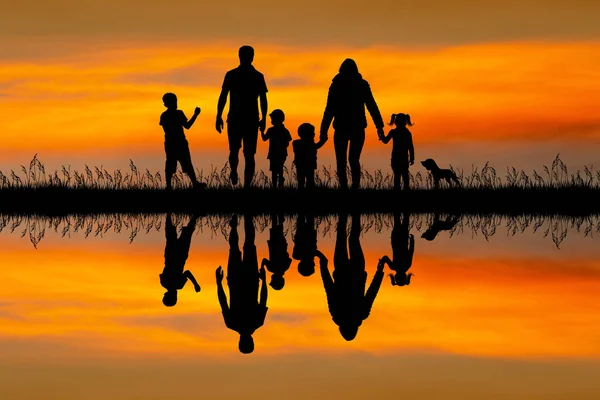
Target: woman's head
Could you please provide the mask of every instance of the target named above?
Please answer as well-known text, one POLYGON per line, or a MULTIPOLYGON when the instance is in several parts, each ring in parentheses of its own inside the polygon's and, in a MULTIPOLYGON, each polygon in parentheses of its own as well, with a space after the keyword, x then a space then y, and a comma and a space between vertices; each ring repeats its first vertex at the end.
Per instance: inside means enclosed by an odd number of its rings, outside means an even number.
POLYGON ((401 127, 402 126, 411 126, 415 125, 411 122, 410 114, 399 113, 397 114, 392 114, 391 119, 389 125, 393 125, 401 127))
POLYGON ((339 69, 339 73, 342 75, 350 76, 352 75, 356 75, 360 76, 356 62, 353 59, 347 58, 342 63, 339 69))

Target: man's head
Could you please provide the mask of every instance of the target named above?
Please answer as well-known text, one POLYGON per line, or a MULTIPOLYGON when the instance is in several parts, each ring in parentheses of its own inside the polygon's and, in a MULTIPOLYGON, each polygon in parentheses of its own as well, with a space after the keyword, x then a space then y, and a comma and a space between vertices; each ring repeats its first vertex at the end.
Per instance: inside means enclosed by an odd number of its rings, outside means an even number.
POLYGON ((241 47, 240 48, 238 52, 240 63, 240 64, 244 65, 248 65, 252 64, 254 57, 254 50, 251 46, 245 45, 241 47))
POLYGON ((239 351, 243 354, 249 354, 253 352, 254 350, 254 342, 252 336, 248 334, 243 334, 245 335, 240 335, 239 343, 238 345, 239 351))
POLYGON ((165 107, 170 108, 177 108, 177 98, 175 94, 173 93, 165 93, 162 98, 165 107))
POLYGON ((177 304, 177 292, 178 291, 175 290, 171 291, 166 291, 163 297, 163 304, 168 307, 171 307, 177 304))
POLYGON ((277 274, 273 274, 271 277, 270 286, 275 290, 280 290, 284 287, 285 283, 285 279, 283 275, 277 274))

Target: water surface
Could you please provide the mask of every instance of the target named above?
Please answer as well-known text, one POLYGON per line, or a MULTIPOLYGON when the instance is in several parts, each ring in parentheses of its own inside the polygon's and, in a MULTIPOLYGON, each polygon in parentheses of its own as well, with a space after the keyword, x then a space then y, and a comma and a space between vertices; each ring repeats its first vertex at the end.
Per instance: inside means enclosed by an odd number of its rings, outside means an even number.
MULTIPOLYGON (((173 215, 173 226, 166 229, 166 215, 107 215, 58 217, 0 216, 2 264, 0 275, 0 398, 15 399, 229 399, 237 398, 456 399, 595 399, 600 397, 600 317, 600 252, 598 218, 415 215, 279 216, 202 216, 190 225, 190 215, 173 215), (239 352, 239 333, 228 328, 217 294, 216 269, 222 265, 224 293, 231 308, 229 283, 239 291, 234 303, 248 314, 259 315, 257 271, 264 257, 270 264, 266 274, 267 293, 265 322, 253 332, 254 349, 249 355, 239 352), (181 262, 186 230, 191 234, 185 269, 190 271, 202 289, 197 293, 189 280, 178 293, 175 306, 165 307, 160 277, 166 262, 181 262), (378 273, 378 261, 386 255, 392 260, 378 273), (252 290, 257 300, 254 308, 244 303, 252 290), (315 254, 315 246, 327 260, 326 269, 315 254), (284 272, 283 288, 272 271, 284 272), (410 234, 414 239, 413 254, 409 253, 410 234), (244 264, 231 267, 239 257, 244 264), (226 278, 237 272, 233 283, 226 278)), ((257 325, 255 317, 233 323, 229 315, 229 326, 257 325)))

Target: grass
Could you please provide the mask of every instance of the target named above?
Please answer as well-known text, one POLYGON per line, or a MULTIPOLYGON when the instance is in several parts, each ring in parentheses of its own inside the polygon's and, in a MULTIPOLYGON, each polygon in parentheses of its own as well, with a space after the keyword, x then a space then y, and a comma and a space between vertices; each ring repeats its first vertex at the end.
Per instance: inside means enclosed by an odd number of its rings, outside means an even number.
POLYGON ((191 190, 191 183, 179 168, 173 179, 174 192, 167 194, 161 172, 140 171, 131 159, 128 171, 117 170, 109 171, 101 167, 85 167, 82 172, 63 166, 61 170, 47 171, 36 154, 28 165, 6 175, 0 170, 0 212, 43 211, 65 212, 69 210, 81 212, 142 212, 187 211, 199 208, 206 212, 244 211, 249 208, 257 212, 275 209, 289 211, 309 208, 328 212, 350 207, 367 212, 384 212, 402 208, 417 212, 437 211, 528 212, 537 209, 541 212, 564 212, 587 213, 600 209, 600 172, 586 166, 583 171, 570 172, 558 154, 549 167, 545 165, 529 174, 511 167, 502 175, 487 163, 480 169, 473 167, 469 173, 453 168, 461 183, 461 188, 452 188, 444 184, 438 189, 434 189, 430 174, 411 174, 411 193, 394 196, 392 174, 378 170, 374 171, 362 170, 361 190, 348 193, 339 190, 334 169, 325 167, 317 171, 315 191, 300 194, 295 187, 294 170, 285 170, 285 189, 272 191, 270 177, 261 170, 256 174, 254 187, 247 190, 232 186, 229 180, 229 169, 227 163, 222 169, 213 168, 207 173, 198 169, 197 176, 209 186, 202 194, 191 190))
MULTIPOLYGON (((0 232, 14 233, 28 239, 35 248, 50 232, 66 239, 78 234, 86 238, 96 237, 100 238, 110 234, 125 234, 131 244, 139 235, 162 231, 165 219, 165 214, 72 214, 59 216, 6 214, 0 216, 0 232)), ((459 216, 458 221, 450 230, 441 232, 439 236, 453 237, 462 235, 479 236, 487 241, 499 234, 508 236, 531 235, 536 234, 551 240, 558 249, 570 232, 585 238, 592 238, 600 233, 600 214, 576 217, 560 215, 535 215, 531 214, 509 215, 487 214, 464 214, 459 216)), ((201 232, 209 234, 213 237, 222 237, 226 240, 228 236, 230 215, 210 215, 198 218, 195 234, 201 232)), ((372 233, 389 236, 393 227, 393 214, 361 214, 361 235, 372 233)), ((327 214, 315 217, 315 226, 319 238, 335 237, 337 226, 336 214, 327 214)), ((417 239, 434 222, 434 214, 418 214, 410 216, 410 229, 417 239)), ((270 214, 253 215, 256 230, 261 233, 270 228, 271 224, 270 214)), ((292 241, 296 230, 296 215, 288 214, 284 224, 287 239, 292 241)), ((179 229, 190 221, 186 214, 173 214, 172 220, 179 229)), ((444 219, 449 215, 437 215, 444 219)))

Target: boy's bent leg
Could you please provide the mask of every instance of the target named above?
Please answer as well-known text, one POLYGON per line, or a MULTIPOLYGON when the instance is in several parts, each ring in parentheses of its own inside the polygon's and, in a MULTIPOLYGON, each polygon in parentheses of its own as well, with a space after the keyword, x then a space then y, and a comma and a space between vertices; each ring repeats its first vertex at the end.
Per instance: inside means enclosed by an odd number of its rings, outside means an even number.
POLYGON ((172 187, 172 177, 176 171, 177 161, 177 154, 175 146, 170 143, 165 142, 164 146, 166 155, 165 168, 165 175, 166 189, 171 191, 172 187))
POLYGON ((182 171, 188 175, 194 187, 198 187, 199 183, 197 180, 196 174, 191 160, 191 156, 188 142, 183 142, 178 150, 178 158, 182 168, 182 171))

